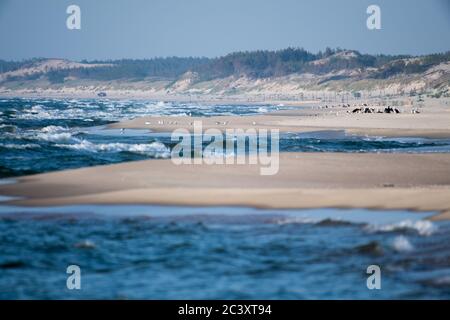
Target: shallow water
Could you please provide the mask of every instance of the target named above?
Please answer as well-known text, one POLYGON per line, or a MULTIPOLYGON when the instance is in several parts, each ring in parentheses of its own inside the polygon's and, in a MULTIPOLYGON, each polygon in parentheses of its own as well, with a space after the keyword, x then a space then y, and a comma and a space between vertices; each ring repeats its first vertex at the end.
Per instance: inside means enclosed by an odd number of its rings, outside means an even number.
POLYGON ((329 209, 313 210, 267 210, 222 207, 210 208, 139 206, 82 206, 39 208, 0 207, 0 298, 9 299, 23 298, 66 299, 90 298, 211 299, 272 299, 347 298, 375 299, 384 298, 415 299, 427 298, 450 299, 450 222, 433 223, 422 219, 432 213, 385 212, 329 209), (81 267, 81 291, 66 290, 66 269, 71 263, 81 267), (368 290, 366 268, 373 263, 381 267, 381 290, 368 290))
MULTIPOLYGON (((169 135, 150 133, 146 130, 127 130, 123 133, 118 130, 104 130, 102 126, 113 122, 146 115, 188 115, 199 116, 259 114, 284 108, 277 106, 264 106, 240 105, 204 106, 196 104, 188 104, 138 101, 39 99, 1 99, 0 104, 0 178, 17 176, 66 169, 138 160, 170 157, 171 150, 178 142, 172 142, 169 135)), ((450 152, 450 140, 369 138, 369 137, 348 136, 338 131, 296 134, 285 134, 281 136, 280 145, 281 152, 438 152, 450 152)))

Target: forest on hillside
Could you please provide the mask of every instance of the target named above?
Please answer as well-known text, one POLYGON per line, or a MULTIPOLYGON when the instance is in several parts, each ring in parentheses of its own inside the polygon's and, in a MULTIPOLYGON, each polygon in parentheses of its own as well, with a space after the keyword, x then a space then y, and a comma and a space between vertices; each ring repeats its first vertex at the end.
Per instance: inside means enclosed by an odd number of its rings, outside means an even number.
MULTIPOLYGON (((422 72, 439 63, 450 61, 450 52, 433 54, 417 57, 402 55, 376 55, 362 54, 356 51, 339 49, 327 49, 314 54, 301 48, 288 48, 283 50, 273 51, 266 50, 237 52, 216 58, 194 57, 174 57, 143 59, 130 59, 99 61, 80 61, 86 64, 106 64, 102 66, 98 66, 90 68, 80 68, 53 70, 39 74, 32 74, 19 77, 24 80, 33 80, 45 75, 51 83, 61 83, 68 77, 106 81, 125 79, 135 81, 151 78, 175 79, 189 71, 197 73, 199 80, 208 80, 227 77, 232 75, 259 78, 283 76, 295 73, 325 74, 334 71, 349 69, 355 69, 376 68, 369 77, 378 78, 386 78, 403 73, 409 74, 422 72)), ((0 73, 12 71, 31 66, 45 59, 37 58, 23 61, 6 61, 0 60, 0 73)), ((7 77, 4 81, 19 80, 12 77, 7 77)))

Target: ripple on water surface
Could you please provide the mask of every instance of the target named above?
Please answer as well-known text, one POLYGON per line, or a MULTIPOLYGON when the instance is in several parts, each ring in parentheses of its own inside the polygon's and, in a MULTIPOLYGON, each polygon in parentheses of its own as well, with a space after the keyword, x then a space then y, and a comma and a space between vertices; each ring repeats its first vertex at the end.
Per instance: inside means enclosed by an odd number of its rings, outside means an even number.
POLYGON ((207 208, 158 206, 79 206, 40 208, 28 208, 0 206, 0 298, 222 298, 226 299, 253 298, 369 298, 449 298, 448 276, 450 256, 450 226, 448 222, 432 223, 424 219, 431 213, 385 212, 328 209, 314 210, 268 210, 220 207, 207 208), (77 264, 82 268, 83 290, 76 292, 65 290, 66 268, 68 264, 77 264), (382 291, 368 290, 366 286, 366 267, 372 264, 380 265, 382 272, 382 291))

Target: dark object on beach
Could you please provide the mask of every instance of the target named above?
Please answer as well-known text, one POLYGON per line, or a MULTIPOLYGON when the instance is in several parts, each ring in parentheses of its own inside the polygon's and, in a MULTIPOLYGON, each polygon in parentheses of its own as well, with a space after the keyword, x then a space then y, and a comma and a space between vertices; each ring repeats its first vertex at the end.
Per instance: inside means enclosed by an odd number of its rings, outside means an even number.
POLYGON ((384 111, 379 110, 375 110, 375 108, 366 107, 356 108, 352 110, 352 113, 400 113, 400 112, 397 108, 393 108, 389 106, 385 108, 384 107, 384 111))
POLYGON ((400 112, 397 108, 393 108, 389 106, 388 107, 384 109, 384 113, 394 113, 399 114, 400 112))
POLYGON ((388 106, 388 107, 384 109, 384 113, 393 113, 394 111, 394 109, 392 107, 388 106))
POLYGON ((383 187, 388 188, 392 188, 396 186, 394 184, 386 183, 382 185, 383 187))
POLYGON ((99 92, 97 95, 100 97, 105 97, 108 95, 104 92, 99 92))

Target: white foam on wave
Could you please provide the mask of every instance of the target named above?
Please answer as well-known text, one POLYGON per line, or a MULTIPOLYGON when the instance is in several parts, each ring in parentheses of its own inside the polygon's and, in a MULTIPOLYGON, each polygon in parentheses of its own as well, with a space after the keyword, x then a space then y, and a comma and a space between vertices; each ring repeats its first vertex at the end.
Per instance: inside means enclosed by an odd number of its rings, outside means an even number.
POLYGON ((162 143, 158 142, 154 142, 147 144, 137 144, 115 143, 107 143, 95 144, 86 140, 83 140, 78 143, 74 144, 59 144, 55 146, 76 150, 92 152, 129 152, 147 155, 152 157, 159 158, 170 158, 170 149, 162 143))
POLYGON ((171 106, 171 104, 167 103, 164 101, 158 101, 156 104, 157 107, 162 107, 171 106))
POLYGON ((35 136, 40 140, 42 140, 50 142, 72 142, 77 140, 79 139, 74 138, 70 132, 61 132, 59 133, 39 133, 35 136))
POLYGON ((22 144, 0 143, 0 147, 8 149, 19 149, 17 150, 31 149, 40 148, 41 146, 37 144, 22 144))
POLYGON ((31 138, 36 138, 43 141, 59 143, 64 142, 80 142, 81 140, 73 136, 79 132, 73 132, 69 129, 64 127, 51 125, 41 128, 40 131, 31 136, 31 138))
POLYGON ((16 118, 23 119, 42 119, 46 118, 47 119, 54 118, 53 112, 48 112, 50 111, 46 110, 44 105, 35 105, 30 108, 31 109, 26 109, 22 112, 16 115, 16 118))
POLYGON ((397 223, 382 225, 371 224, 366 226, 366 230, 370 232, 389 232, 405 230, 414 230, 420 235, 424 236, 428 236, 432 234, 436 231, 437 227, 431 222, 427 220, 422 220, 414 221, 408 220, 404 220, 397 223))
POLYGON ((400 235, 393 239, 392 246, 394 249, 395 250, 399 252, 409 252, 413 250, 414 248, 413 246, 405 236, 400 235))
MULTIPOLYGON (((52 119, 77 119, 82 120, 89 119, 93 120, 98 119, 112 121, 118 121, 133 118, 137 116, 162 115, 170 115, 174 116, 187 115, 194 111, 200 111, 207 115, 233 115, 241 109, 238 105, 233 107, 233 113, 226 104, 224 109, 211 109, 211 107, 206 105, 175 103, 160 101, 134 101, 132 100, 100 102, 95 100, 89 101, 75 100, 29 101, 34 104, 26 108, 16 114, 13 118, 33 120, 52 119), (60 106, 46 105, 50 102, 54 103, 59 102, 60 106)), ((243 110, 259 113, 265 113, 271 110, 273 107, 261 106, 254 106, 250 107, 246 106, 243 110)))
POLYGON ((269 110, 265 107, 259 107, 257 110, 257 112, 262 113, 267 113, 268 111, 269 110))
POLYGON ((93 106, 89 105, 83 105, 79 103, 75 105, 69 105, 62 109, 57 108, 47 107, 43 105, 36 105, 24 110, 16 115, 15 114, 15 118, 26 120, 40 120, 44 119, 48 120, 50 119, 54 120, 59 119, 84 119, 87 117, 91 117, 104 119, 111 120, 119 119, 122 117, 116 117, 120 115, 121 111, 112 112, 109 110, 100 111, 93 106))
MULTIPOLYGON (((73 136, 79 133, 79 131, 75 131, 65 127, 50 125, 37 130, 23 130, 19 129, 15 126, 7 125, 3 128, 10 127, 12 128, 6 132, 2 132, 2 137, 5 137, 20 140, 25 139, 26 141, 33 140, 43 141, 50 142, 58 143, 65 142, 77 142, 81 141, 81 140, 73 136)), ((20 149, 31 148, 35 148, 40 146, 33 144, 16 144, 14 147, 12 143, 7 145, 5 144, 2 146, 6 147, 20 149)))
POLYGON ((52 133, 65 132, 69 130, 69 129, 64 127, 52 125, 44 127, 39 131, 46 133, 52 133))
POLYGON ((443 277, 435 279, 433 282, 434 284, 442 286, 449 286, 450 284, 450 276, 443 276, 443 277))
POLYGON ((16 130, 17 128, 17 126, 10 124, 0 124, 0 129, 8 128, 9 129, 16 130))

